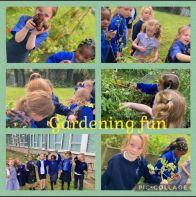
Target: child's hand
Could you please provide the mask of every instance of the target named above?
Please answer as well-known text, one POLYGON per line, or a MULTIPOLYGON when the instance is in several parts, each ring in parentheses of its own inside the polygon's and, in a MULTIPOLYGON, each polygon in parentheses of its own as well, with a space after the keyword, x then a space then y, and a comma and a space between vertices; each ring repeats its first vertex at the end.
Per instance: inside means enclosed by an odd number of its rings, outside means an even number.
POLYGON ((119 58, 121 57, 122 53, 121 52, 117 52, 116 57, 119 58))
POLYGON ((29 29, 34 29, 36 25, 33 21, 33 19, 31 19, 27 21, 25 25, 25 29, 26 27, 29 31, 29 29))
POLYGON ((110 40, 115 37, 117 31, 115 30, 116 31, 111 30, 107 32, 106 37, 107 40, 110 40))
POLYGON ((94 108, 93 113, 94 116, 96 114, 96 110, 94 108))
POLYGON ((71 123, 75 121, 76 121, 76 116, 74 115, 69 115, 68 117, 68 121, 71 123))
POLYGON ((168 185, 168 181, 165 179, 163 179, 160 183, 160 185, 168 185))
POLYGON ((136 90, 137 88, 137 83, 131 83, 129 87, 133 90, 136 90))
POLYGON ((140 52, 145 52, 146 50, 146 48, 141 46, 139 46, 138 49, 140 52))
POLYGON ((73 63, 69 60, 63 60, 59 63, 73 63))
POLYGON ((172 178, 175 182, 179 177, 180 175, 177 173, 173 176, 172 177, 172 178))

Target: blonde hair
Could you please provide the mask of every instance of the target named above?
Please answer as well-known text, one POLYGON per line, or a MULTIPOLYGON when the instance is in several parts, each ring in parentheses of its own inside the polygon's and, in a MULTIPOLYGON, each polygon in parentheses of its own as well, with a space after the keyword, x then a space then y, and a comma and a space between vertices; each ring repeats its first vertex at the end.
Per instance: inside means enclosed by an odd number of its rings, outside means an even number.
POLYGON ((140 18, 142 18, 143 12, 146 10, 144 9, 149 9, 151 17, 152 18, 154 18, 154 12, 152 7, 148 6, 144 7, 142 7, 140 11, 140 18))
POLYGON ((146 33, 146 29, 148 28, 156 30, 155 31, 155 35, 154 33, 155 38, 160 39, 161 35, 161 26, 159 22, 160 21, 158 21, 154 19, 151 19, 147 21, 142 25, 142 32, 145 33, 146 33))
POLYGON ((71 103, 75 103, 79 106, 82 106, 87 104, 90 100, 91 96, 89 92, 84 88, 79 88, 75 93, 75 94, 70 100, 70 105, 71 103))
POLYGON ((85 80, 83 83, 84 87, 87 86, 93 87, 94 83, 94 81, 92 80, 85 80))
POLYGON ((26 88, 27 92, 31 92, 39 90, 42 90, 50 94, 52 94, 52 90, 47 80, 41 78, 37 78, 39 79, 29 81, 29 82, 26 86, 26 88))
POLYGON ((165 121, 167 129, 168 128, 178 128, 182 127, 183 123, 186 106, 186 102, 185 99, 178 91, 174 90, 162 90, 156 94, 155 99, 154 105, 152 110, 153 116, 153 120, 158 123, 158 121, 165 121))
MULTIPOLYGON (((112 18, 113 18, 117 15, 119 14, 119 9, 121 8, 130 7, 128 6, 120 6, 116 7, 116 8, 113 13, 112 18)), ((131 10, 131 12, 133 8, 131 7, 130 6, 131 10)))
POLYGON ((51 95, 44 91, 40 90, 36 91, 30 92, 25 97, 17 101, 15 106, 15 110, 19 111, 23 111, 29 114, 33 112, 37 114, 38 115, 43 116, 44 118, 53 114, 55 109, 55 107, 52 100, 51 95))
POLYGON ((128 135, 127 135, 122 144, 121 151, 124 152, 126 151, 128 144, 129 144, 132 137, 133 136, 138 136, 142 141, 142 146, 143 152, 142 150, 141 156, 145 156, 147 153, 148 148, 149 136, 146 134, 130 134, 128 135))
POLYGON ((190 29, 191 28, 187 25, 185 25, 180 27, 179 26, 177 34, 176 39, 179 39, 177 38, 186 32, 186 31, 190 29))
POLYGON ((41 78, 41 75, 38 73, 32 73, 29 78, 29 81, 41 78))
MULTIPOLYGON (((57 10, 58 12, 58 7, 51 7, 52 9, 52 19, 55 15, 56 17, 57 10)), ((43 7, 44 6, 40 7, 36 7, 35 9, 38 9, 43 7)))

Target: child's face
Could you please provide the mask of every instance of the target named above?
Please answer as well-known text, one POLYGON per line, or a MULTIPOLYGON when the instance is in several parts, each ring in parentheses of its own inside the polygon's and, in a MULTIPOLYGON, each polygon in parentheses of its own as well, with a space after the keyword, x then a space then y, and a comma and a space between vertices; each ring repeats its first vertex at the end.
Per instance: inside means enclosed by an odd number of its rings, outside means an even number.
POLYGON ((42 14, 44 17, 44 21, 46 21, 46 22, 50 20, 52 18, 53 14, 52 7, 40 7, 36 9, 36 14, 42 14))
POLYGON ((86 160, 85 159, 84 155, 78 155, 78 160, 82 162, 86 160))
POLYGON ((120 7, 119 9, 119 13, 125 18, 129 18, 127 17, 131 16, 132 8, 130 7, 120 7))
POLYGON ((185 152, 177 150, 175 150, 175 155, 176 157, 180 157, 186 154, 185 152))
POLYGON ((45 158, 44 154, 41 154, 40 156, 40 160, 44 160, 45 158))
POLYGON ((75 59, 76 63, 85 63, 90 61, 92 57, 92 52, 90 47, 88 47, 82 46, 78 48, 75 53, 75 59))
POLYGON ((88 92, 90 95, 93 89, 93 87, 92 86, 88 84, 84 84, 84 87, 88 92))
POLYGON ((142 13, 142 17, 143 21, 146 21, 150 19, 151 15, 151 11, 147 8, 145 9, 144 9, 142 13))
POLYGON ((187 29, 185 32, 178 36, 178 38, 184 45, 188 45, 190 42, 190 33, 191 33, 190 29, 187 29))
POLYGON ((70 154, 65 154, 65 159, 69 159, 70 158, 70 154))
POLYGON ((31 111, 30 116, 33 120, 38 122, 44 119, 46 117, 44 117, 33 112, 32 113, 31 111))
POLYGON ((143 152, 142 141, 140 137, 136 135, 133 135, 130 140, 129 144, 127 145, 126 150, 133 160, 137 159, 142 153, 143 152))
POLYGON ((10 165, 8 166, 14 166, 14 160, 9 160, 8 164, 10 165))
POLYGON ((106 10, 102 11, 101 16, 101 28, 104 30, 108 28, 111 18, 111 14, 109 10, 105 9, 106 10))
POLYGON ((148 37, 153 37, 154 36, 156 32, 155 29, 151 28, 146 27, 148 28, 146 28, 146 33, 148 37))

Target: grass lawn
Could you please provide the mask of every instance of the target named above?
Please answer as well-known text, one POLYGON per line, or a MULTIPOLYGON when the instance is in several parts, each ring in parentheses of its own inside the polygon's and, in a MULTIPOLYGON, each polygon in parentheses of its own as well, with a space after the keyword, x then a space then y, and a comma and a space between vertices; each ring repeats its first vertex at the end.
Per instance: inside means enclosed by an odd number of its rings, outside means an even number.
MULTIPOLYGON (((92 172, 89 172, 87 176, 84 181, 84 190, 93 190, 95 186, 95 182, 94 175, 92 177, 92 172)), ((26 156, 23 154, 18 152, 7 150, 6 153, 6 159, 10 159, 17 158, 23 163, 27 162, 26 161, 24 156, 26 156)), ((55 186, 54 187, 55 190, 61 190, 61 183, 59 178, 57 181, 57 185, 55 186)), ((50 179, 48 174, 47 176, 46 185, 46 189, 49 190, 50 190, 50 179)), ((72 175, 72 179, 71 183, 70 190, 74 190, 74 184, 73 173, 72 175)), ((37 175, 36 190, 39 190, 39 186, 38 173, 37 175)), ((28 190, 28 185, 27 185, 21 190, 28 190)), ((67 186, 65 182, 64 189, 65 189, 65 191, 67 186)), ((74 167, 74 165, 72 168, 73 171, 74 167)), ((59 176, 60 178, 60 175, 59 176)))

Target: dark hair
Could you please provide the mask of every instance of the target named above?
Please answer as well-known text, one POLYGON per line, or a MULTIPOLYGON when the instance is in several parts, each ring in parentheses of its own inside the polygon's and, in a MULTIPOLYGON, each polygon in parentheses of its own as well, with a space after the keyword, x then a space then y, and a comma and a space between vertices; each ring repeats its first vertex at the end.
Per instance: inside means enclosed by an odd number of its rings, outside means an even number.
POLYGON ((175 74, 165 74, 161 75, 159 82, 163 87, 165 89, 171 89, 175 90, 179 88, 180 80, 179 82, 179 77, 175 74))
POLYGON ((170 143, 170 145, 163 149, 162 152, 164 154, 168 152, 176 149, 180 151, 187 152, 188 150, 188 146, 185 138, 183 137, 178 137, 180 138, 176 138, 176 140, 170 143))
POLYGON ((92 55, 91 59, 92 61, 95 57, 95 44, 94 40, 90 39, 86 39, 82 41, 78 46, 78 48, 82 47, 84 47, 82 46, 87 47, 91 49, 92 55))
POLYGON ((52 155, 51 158, 53 157, 55 161, 56 159, 56 155, 52 155))

